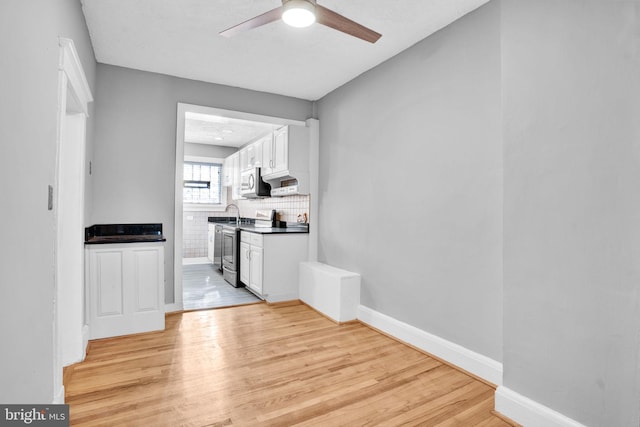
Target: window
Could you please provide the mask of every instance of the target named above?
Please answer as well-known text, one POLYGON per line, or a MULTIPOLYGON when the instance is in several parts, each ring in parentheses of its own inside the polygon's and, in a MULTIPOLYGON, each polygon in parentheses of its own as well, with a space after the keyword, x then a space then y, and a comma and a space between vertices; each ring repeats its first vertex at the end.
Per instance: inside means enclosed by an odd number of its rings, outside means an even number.
POLYGON ((219 205, 223 204, 221 179, 222 171, 222 164, 190 161, 184 161, 183 186, 183 203, 188 204, 198 204, 219 205))

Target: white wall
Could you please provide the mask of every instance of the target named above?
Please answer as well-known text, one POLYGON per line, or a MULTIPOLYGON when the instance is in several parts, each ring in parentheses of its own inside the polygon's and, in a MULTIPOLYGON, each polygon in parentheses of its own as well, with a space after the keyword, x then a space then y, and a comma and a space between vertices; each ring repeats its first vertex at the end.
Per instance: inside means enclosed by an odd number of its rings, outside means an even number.
POLYGON ((589 426, 638 426, 640 422, 639 364, 640 360, 640 191, 640 3, 627 1, 608 2, 577 0, 502 1, 504 180, 504 386, 589 426))
POLYGON ((319 100, 320 137, 319 260, 362 275, 361 304, 499 361, 502 357, 502 157, 500 117, 500 11, 498 2, 491 2, 319 100))
POLYGON ((174 296, 173 276, 174 218, 174 195, 175 147, 177 104, 179 102, 305 121, 311 114, 312 102, 287 97, 172 77, 102 64, 98 64, 97 73, 96 113, 93 188, 93 222, 98 223, 119 223, 152 222, 162 223, 167 242, 165 248, 165 301, 172 304, 174 296))
POLYGON ((2 87, 0 99, 0 192, 2 196, 0 220, 3 226, 0 262, 0 403, 50 403, 57 392, 53 385, 53 324, 55 211, 47 211, 47 186, 55 182, 58 86, 59 36, 73 39, 92 90, 95 83, 95 60, 78 0, 5 0, 0 3, 0 51, 5 59, 2 69, 2 87))

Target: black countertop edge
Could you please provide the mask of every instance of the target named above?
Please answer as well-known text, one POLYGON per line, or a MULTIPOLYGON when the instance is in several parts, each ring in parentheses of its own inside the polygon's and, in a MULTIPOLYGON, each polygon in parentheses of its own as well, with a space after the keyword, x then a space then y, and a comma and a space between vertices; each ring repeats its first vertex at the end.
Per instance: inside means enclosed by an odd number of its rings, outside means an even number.
POLYGON ((141 224, 98 224, 85 228, 85 244, 131 243, 158 242, 163 242, 167 239, 163 236, 161 223, 145 223, 141 224))
MULTIPOLYGON (((247 231, 254 231, 264 233, 285 233, 289 232, 293 233, 308 233, 309 225, 308 223, 287 222, 280 226, 271 228, 255 227, 255 219, 242 217, 240 220, 239 228, 244 229, 247 231), (278 231, 257 231, 262 229, 267 230, 280 230, 278 231), (290 229, 289 231, 285 230, 290 229)), ((208 217, 208 222, 221 225, 234 226, 236 225, 236 217, 208 217)))
POLYGON ((309 234, 309 228, 308 224, 291 223, 292 225, 285 227, 275 227, 271 228, 267 227, 257 227, 250 225, 242 225, 238 228, 242 231, 244 231, 261 234, 309 234))
POLYGON ((95 237, 85 241, 84 243, 89 245, 100 244, 108 244, 131 243, 139 243, 162 242, 166 242, 166 238, 162 236, 152 238, 151 236, 133 236, 129 237, 113 236, 107 236, 103 237, 95 237))

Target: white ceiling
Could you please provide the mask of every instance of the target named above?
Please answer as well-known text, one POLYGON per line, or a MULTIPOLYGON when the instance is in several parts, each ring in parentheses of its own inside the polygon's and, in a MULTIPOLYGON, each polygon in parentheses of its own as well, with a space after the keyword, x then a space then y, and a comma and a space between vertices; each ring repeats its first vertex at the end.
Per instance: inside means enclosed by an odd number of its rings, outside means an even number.
POLYGON ((207 144, 231 147, 239 147, 270 133, 281 126, 267 123, 219 116, 192 112, 185 112, 185 130, 184 141, 192 143, 207 144))
POLYGON ((281 0, 81 0, 97 61, 113 65, 312 100, 316 100, 480 6, 490 0, 317 0, 320 4, 382 34, 382 38, 374 45, 318 24, 304 29, 296 29, 278 21, 229 38, 217 34, 223 30, 281 5, 281 0))

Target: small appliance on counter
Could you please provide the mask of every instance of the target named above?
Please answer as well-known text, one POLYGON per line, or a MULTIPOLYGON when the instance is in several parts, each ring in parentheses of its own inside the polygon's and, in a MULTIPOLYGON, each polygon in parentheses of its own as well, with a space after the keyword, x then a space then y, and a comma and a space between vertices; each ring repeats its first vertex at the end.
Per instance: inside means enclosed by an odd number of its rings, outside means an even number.
POLYGON ((255 216, 255 227, 268 228, 276 227, 276 210, 257 210, 255 216))

